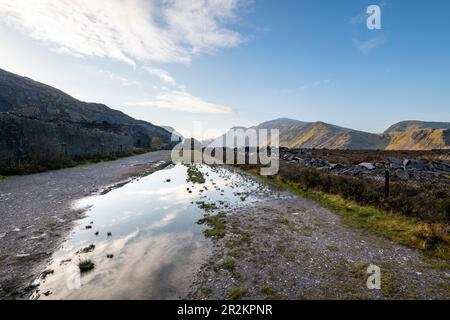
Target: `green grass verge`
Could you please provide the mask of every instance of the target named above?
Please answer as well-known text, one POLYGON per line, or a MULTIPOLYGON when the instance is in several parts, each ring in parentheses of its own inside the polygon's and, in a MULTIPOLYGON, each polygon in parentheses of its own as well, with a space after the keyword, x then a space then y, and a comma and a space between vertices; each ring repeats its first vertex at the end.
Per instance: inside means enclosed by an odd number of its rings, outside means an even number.
MULTIPOLYGON (((337 195, 323 193, 311 189, 305 190, 301 188, 295 183, 284 181, 277 176, 272 178, 264 177, 260 177, 265 181, 287 190, 295 194, 312 199, 316 201, 341 216, 344 222, 351 226, 366 230, 405 246, 419 250, 425 255, 450 261, 450 237, 446 231, 446 226, 441 224, 432 224, 421 222, 413 218, 409 217, 391 214, 370 206, 365 206, 359 205, 352 201, 347 200, 337 195)), ((450 262, 445 264, 450 268, 450 262)))
POLYGON ((80 157, 73 160, 62 160, 36 161, 20 166, 0 166, 0 181, 9 176, 20 176, 49 171, 75 167, 77 166, 117 160, 118 159, 158 151, 154 148, 144 148, 140 149, 135 149, 129 152, 106 155, 98 155, 84 158, 80 157))

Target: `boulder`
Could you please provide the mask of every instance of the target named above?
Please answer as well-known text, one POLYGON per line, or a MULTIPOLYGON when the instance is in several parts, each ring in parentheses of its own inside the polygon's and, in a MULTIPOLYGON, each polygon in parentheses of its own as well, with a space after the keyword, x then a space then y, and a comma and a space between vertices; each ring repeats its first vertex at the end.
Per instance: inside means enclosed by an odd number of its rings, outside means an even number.
POLYGON ((362 164, 361 162, 358 166, 362 167, 368 170, 374 170, 376 169, 376 165, 372 163, 364 162, 362 164))
POLYGON ((426 170, 429 168, 428 164, 425 163, 421 161, 417 160, 408 160, 407 164, 405 164, 405 167, 410 170, 426 170))

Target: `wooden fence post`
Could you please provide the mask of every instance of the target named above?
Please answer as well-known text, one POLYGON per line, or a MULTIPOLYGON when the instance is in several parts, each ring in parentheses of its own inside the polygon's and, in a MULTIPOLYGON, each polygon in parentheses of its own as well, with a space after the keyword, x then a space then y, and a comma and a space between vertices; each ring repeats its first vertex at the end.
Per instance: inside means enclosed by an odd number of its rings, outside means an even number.
POLYGON ((385 172, 385 198, 388 198, 390 194, 390 173, 388 169, 386 169, 385 172))

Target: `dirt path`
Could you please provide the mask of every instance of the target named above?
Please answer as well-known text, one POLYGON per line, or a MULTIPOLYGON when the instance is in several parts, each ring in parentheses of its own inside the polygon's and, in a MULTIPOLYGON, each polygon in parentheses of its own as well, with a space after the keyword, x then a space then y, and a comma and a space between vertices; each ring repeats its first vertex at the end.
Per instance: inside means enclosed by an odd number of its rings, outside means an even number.
POLYGON ((281 192, 287 199, 269 199, 237 212, 227 212, 225 237, 214 240, 213 254, 198 274, 189 298, 200 299, 225 299, 229 298, 270 299, 450 299, 450 270, 439 269, 436 264, 431 264, 417 252, 394 243, 349 227, 343 224, 338 216, 313 201, 285 192, 281 192), (381 270, 381 290, 368 290, 366 283, 368 278, 367 269, 368 265, 377 265, 381 270))
POLYGON ((109 162, 95 164, 25 176, 9 178, 0 182, 0 299, 9 299, 26 298, 32 289, 30 285, 40 272, 42 267, 70 230, 72 226, 71 222, 81 217, 83 213, 72 209, 71 204, 74 200, 87 196, 99 191, 106 186, 125 181, 133 176, 143 174, 157 170, 161 161, 170 159, 170 151, 160 151, 109 162))

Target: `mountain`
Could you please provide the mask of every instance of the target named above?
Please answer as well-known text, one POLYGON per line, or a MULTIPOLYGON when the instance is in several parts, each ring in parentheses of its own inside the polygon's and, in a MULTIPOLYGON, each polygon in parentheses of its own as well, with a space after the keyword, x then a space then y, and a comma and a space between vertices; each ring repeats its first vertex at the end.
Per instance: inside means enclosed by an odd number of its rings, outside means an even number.
POLYGON ((393 125, 384 132, 390 136, 390 142, 386 149, 391 150, 418 150, 441 149, 450 149, 450 123, 446 122, 428 122, 413 120, 415 121, 403 121, 393 125))
POLYGON ((280 145, 287 147, 317 148, 322 149, 384 149, 388 143, 388 139, 383 135, 374 134, 340 127, 322 122, 315 122, 300 126, 292 126, 285 129, 280 134, 280 145))
POLYGON ((147 122, 135 119, 119 111, 111 109, 104 104, 82 102, 55 88, 0 69, 0 164, 13 164, 43 160, 48 161, 64 158, 72 159, 117 153, 125 153, 137 148, 163 148, 171 145, 171 134, 166 130, 147 122))
POLYGON ((389 133, 390 138, 390 142, 386 149, 389 150, 420 150, 443 149, 450 149, 450 129, 432 129, 427 128, 423 129, 412 130, 401 132, 393 132, 389 133))
MULTIPOLYGON (((322 122, 304 122, 291 119, 282 118, 266 122, 247 129, 279 129, 280 146, 285 147, 294 148, 298 147, 305 148, 330 149, 375 150, 420 150, 443 149, 450 149, 450 130, 445 128, 450 127, 450 123, 442 123, 411 121, 401 122, 390 127, 385 133, 377 134, 360 131, 342 127, 322 122)), ((217 146, 222 144, 223 136, 215 140, 213 145, 217 146)), ((244 138, 239 136, 237 140, 240 146, 244 145, 244 138)), ((227 146, 232 147, 231 143, 227 141, 227 146)), ((248 130, 245 128, 237 128, 239 129, 248 130)))
POLYGON ((281 130, 288 127, 295 126, 301 126, 307 124, 307 122, 304 122, 297 120, 286 118, 279 118, 281 119, 277 119, 270 121, 269 121, 262 123, 255 127, 258 129, 269 129, 267 130, 274 129, 279 129, 281 130))
POLYGON ((411 120, 413 121, 403 121, 395 124, 388 128, 385 132, 386 133, 399 132, 404 132, 413 130, 428 129, 450 129, 450 122, 427 122, 415 120, 411 120))
POLYGON ((173 142, 180 141, 184 140, 184 139, 183 135, 176 131, 175 128, 174 128, 170 126, 160 126, 164 129, 170 133, 171 133, 173 142))

